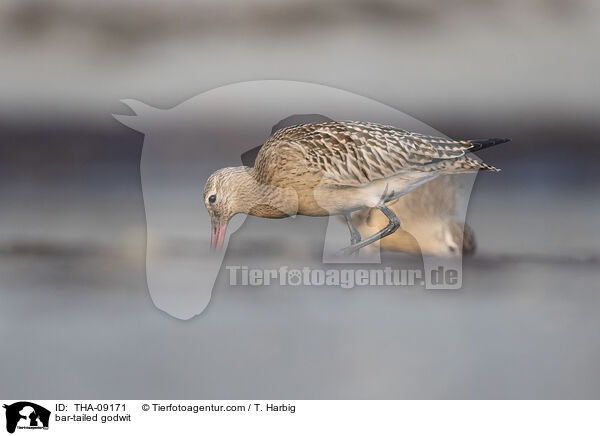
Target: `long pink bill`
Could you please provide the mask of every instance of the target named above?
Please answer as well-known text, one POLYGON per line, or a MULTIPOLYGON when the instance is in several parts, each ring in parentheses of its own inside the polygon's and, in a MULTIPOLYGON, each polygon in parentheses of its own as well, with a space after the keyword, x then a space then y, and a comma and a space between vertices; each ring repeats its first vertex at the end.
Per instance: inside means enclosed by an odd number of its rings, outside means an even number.
POLYGON ((212 227, 211 238, 211 251, 220 251, 223 245, 226 232, 227 224, 228 223, 219 222, 213 223, 212 227))

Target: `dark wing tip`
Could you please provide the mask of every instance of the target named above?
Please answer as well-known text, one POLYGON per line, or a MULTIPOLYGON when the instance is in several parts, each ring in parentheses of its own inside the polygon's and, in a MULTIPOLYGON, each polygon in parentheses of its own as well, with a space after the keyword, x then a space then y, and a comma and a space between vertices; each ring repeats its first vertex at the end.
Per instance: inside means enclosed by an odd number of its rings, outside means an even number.
POLYGON ((253 148, 243 153, 242 152, 241 159, 244 166, 253 167, 257 156, 262 146, 262 145, 253 148))
POLYGON ((468 150, 472 151, 476 151, 504 143, 511 141, 511 138, 491 138, 487 139, 479 139, 469 140, 468 142, 472 144, 472 147, 468 150))

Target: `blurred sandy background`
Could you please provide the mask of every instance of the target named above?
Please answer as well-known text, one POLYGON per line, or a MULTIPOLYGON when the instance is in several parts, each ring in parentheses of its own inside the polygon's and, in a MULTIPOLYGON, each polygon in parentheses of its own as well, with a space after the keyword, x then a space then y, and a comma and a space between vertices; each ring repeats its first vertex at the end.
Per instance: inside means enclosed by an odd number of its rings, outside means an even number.
MULTIPOLYGON (((5 0, 0 6, 0 339, 4 353, 0 363, 1 395, 12 398, 544 398, 598 398, 600 267, 599 137, 600 3, 590 0, 427 1, 219 1, 5 0), (138 164, 144 137, 113 120, 110 114, 128 112, 118 100, 132 97, 164 109, 219 85, 254 79, 285 79, 321 83, 374 98, 412 115, 449 136, 459 138, 509 136, 513 142, 480 154, 487 161, 504 169, 500 177, 479 177, 470 203, 469 220, 477 235, 480 253, 465 263, 464 290, 447 293, 408 289, 229 289, 222 273, 212 305, 202 316, 189 322, 178 321, 153 308, 145 284, 145 222, 138 164)), ((252 221, 248 228, 264 232, 266 224, 252 221)))

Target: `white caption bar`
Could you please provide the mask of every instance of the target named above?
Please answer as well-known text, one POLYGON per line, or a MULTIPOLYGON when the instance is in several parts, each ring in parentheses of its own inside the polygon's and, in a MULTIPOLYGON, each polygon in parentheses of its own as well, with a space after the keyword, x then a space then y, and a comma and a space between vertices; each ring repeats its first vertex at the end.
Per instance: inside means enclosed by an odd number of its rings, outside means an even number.
POLYGON ((22 436, 33 434, 31 430, 47 428, 42 435, 105 435, 109 431, 111 435, 150 434, 167 431, 173 434, 195 430, 207 434, 305 435, 310 434, 361 434, 454 435, 530 435, 534 434, 555 435, 573 434, 582 435, 599 435, 600 425, 597 419, 600 401, 271 401, 257 400, 207 401, 168 401, 158 400, 136 401, 68 401, 4 400, 3 426, 13 426, 13 433, 22 436))

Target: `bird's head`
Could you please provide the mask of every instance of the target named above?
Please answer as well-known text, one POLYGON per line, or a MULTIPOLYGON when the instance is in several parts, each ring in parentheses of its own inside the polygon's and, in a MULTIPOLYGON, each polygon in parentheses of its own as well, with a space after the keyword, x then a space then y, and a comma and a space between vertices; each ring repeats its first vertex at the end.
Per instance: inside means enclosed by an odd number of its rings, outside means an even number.
POLYGON ((248 173, 248 167, 227 167, 218 170, 209 177, 204 188, 204 202, 211 220, 211 250, 219 250, 222 248, 226 232, 227 225, 230 219, 236 214, 244 211, 243 205, 240 201, 238 191, 247 183, 248 173))

